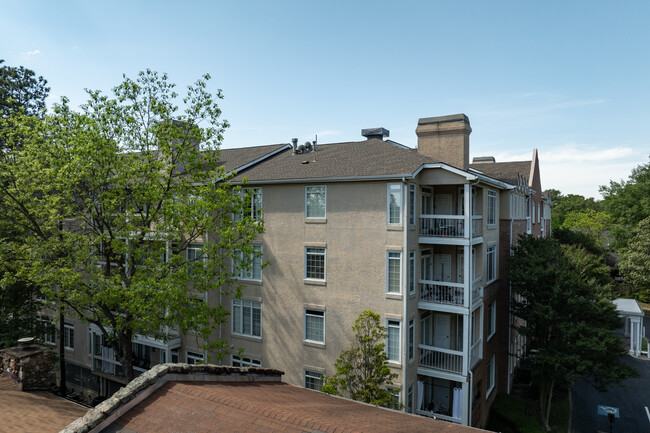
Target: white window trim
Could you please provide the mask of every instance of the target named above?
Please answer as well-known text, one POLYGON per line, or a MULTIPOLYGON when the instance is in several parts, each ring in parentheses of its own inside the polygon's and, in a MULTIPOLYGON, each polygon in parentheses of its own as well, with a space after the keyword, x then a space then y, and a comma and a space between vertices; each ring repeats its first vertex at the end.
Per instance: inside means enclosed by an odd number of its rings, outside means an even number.
POLYGON ((498 197, 496 191, 492 190, 488 190, 487 194, 488 208, 487 222, 488 226, 492 226, 497 224, 498 218, 498 197), (490 204, 492 198, 494 204, 493 208, 493 216, 490 210, 490 204), (494 217, 492 222, 490 222, 492 216, 494 217))
POLYGON ((388 226, 402 226, 403 212, 404 212, 402 200, 403 192, 401 183, 388 183, 387 186, 387 196, 386 194, 387 201, 386 205, 387 215, 386 221, 388 226), (390 206, 391 186, 395 186, 396 184, 399 188, 394 190, 399 192, 399 211, 398 222, 392 222, 391 224, 390 206))
MULTIPOLYGON (((321 382, 321 390, 323 383, 322 378, 325 374, 325 372, 324 371, 320 371, 308 369, 303 369, 303 387, 309 389, 315 389, 313 388, 308 388, 307 385, 307 379, 308 377, 314 379, 320 380, 321 382), (318 377, 315 377, 317 373, 318 377)), ((320 389, 316 390, 320 392, 320 389)))
POLYGON ((261 367, 262 365, 261 360, 256 358, 236 355, 232 354, 231 357, 231 366, 234 366, 235 363, 239 363, 241 367, 261 367))
POLYGON ((409 257, 408 280, 408 292, 410 296, 416 293, 416 283, 417 279, 416 274, 416 255, 415 251, 409 251, 409 257))
POLYGON ((64 323, 64 334, 62 337, 64 340, 64 348, 67 350, 74 351, 75 347, 74 334, 74 324, 68 323, 64 323), (65 341, 67 337, 69 343, 71 343, 71 345, 66 344, 65 341), (71 338, 68 336, 71 329, 72 333, 71 338))
POLYGON ((416 184, 409 184, 408 204, 409 220, 409 225, 415 225, 416 221, 416 196, 417 198, 416 189, 416 184))
POLYGON ((396 346, 398 350, 397 359, 388 359, 387 361, 392 364, 401 364, 401 352, 402 348, 401 344, 402 344, 401 340, 402 336, 401 331, 401 320, 395 319, 386 319, 386 327, 387 331, 385 345, 387 358, 389 355, 388 351, 389 343, 389 334, 388 330, 391 328, 397 328, 397 335, 398 341, 396 346))
POLYGON ((306 185, 305 188, 305 219, 323 219, 327 217, 327 185, 306 185), (308 216, 308 199, 309 189, 314 188, 323 188, 323 192, 317 191, 319 192, 312 192, 313 194, 320 193, 324 194, 325 199, 324 200, 324 207, 322 216, 308 216))
POLYGON ((490 341, 491 337, 495 335, 496 331, 496 300, 493 300, 487 308, 488 310, 488 332, 491 331, 487 337, 486 341, 490 341))
POLYGON ((307 342, 321 345, 325 345, 326 339, 326 311, 321 309, 313 308, 304 308, 303 319, 303 341, 307 342), (307 338, 307 319, 308 315, 315 317, 322 317, 322 325, 323 341, 313 340, 307 338), (314 314, 308 314, 308 312, 317 312, 322 313, 323 316, 314 314))
MULTIPOLYGON (((240 280, 261 282, 263 277, 262 262, 262 255, 263 253, 261 245, 253 245, 254 252, 250 259, 252 263, 252 269, 236 269, 236 260, 233 260, 232 267, 232 271, 236 278, 240 280), (255 270, 256 262, 259 266, 259 278, 255 278, 255 270), (259 251, 259 256, 256 255, 259 251)), ((244 261, 244 255, 242 251, 238 251, 235 253, 238 257, 237 261, 244 261)))
POLYGON ((492 355, 492 357, 487 365, 487 374, 486 379, 490 382, 489 387, 486 391, 486 398, 487 400, 490 394, 494 389, 495 387, 496 372, 495 363, 495 355, 492 355))
POLYGON ((496 245, 489 245, 486 249, 486 279, 488 284, 496 280, 498 276, 497 275, 498 266, 497 261, 496 245), (489 258, 491 249, 493 252, 494 257, 493 264, 493 278, 490 279, 490 262, 489 258))
POLYGON ((413 361, 415 357, 415 318, 410 318, 408 324, 407 345, 407 349, 406 354, 407 352, 409 362, 413 361))
POLYGON ((233 335, 242 336, 257 339, 261 339, 263 334, 262 323, 263 325, 262 310, 262 303, 258 301, 245 300, 239 299, 233 299, 231 303, 231 331, 233 335), (251 309, 251 313, 250 334, 248 334, 243 332, 244 326, 244 317, 243 310, 245 306, 251 309), (260 321, 259 325, 260 331, 260 335, 258 336, 253 334, 254 327, 253 312, 259 305, 260 321), (240 308, 240 318, 241 322, 239 324, 241 332, 235 331, 234 311, 236 307, 240 308))
POLYGON ((402 291, 403 278, 402 271, 402 251, 392 251, 388 250, 390 251, 386 251, 386 294, 401 295, 402 291), (399 280, 398 291, 390 291, 390 260, 399 260, 398 267, 397 267, 399 274, 399 280), (392 254, 397 254, 400 256, 397 258, 391 258, 390 255, 392 254))
POLYGON ((327 247, 304 247, 304 279, 310 281, 320 281, 325 282, 327 278, 327 247), (307 261, 308 254, 312 254, 321 255, 321 252, 315 253, 307 253, 311 249, 323 249, 322 257, 323 255, 323 277, 321 280, 320 278, 308 277, 308 259, 307 261))
POLYGON ((205 362, 205 357, 204 353, 194 352, 195 351, 186 350, 186 361, 189 365, 190 364, 189 360, 192 359, 194 360, 194 364, 195 366, 198 362, 203 363, 205 362))

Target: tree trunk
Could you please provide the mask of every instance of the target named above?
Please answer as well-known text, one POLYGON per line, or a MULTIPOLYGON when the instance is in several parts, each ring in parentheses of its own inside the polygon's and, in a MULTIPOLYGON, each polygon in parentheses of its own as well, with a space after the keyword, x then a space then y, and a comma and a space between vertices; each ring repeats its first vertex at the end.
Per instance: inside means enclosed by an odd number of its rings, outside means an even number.
POLYGON ((65 358, 65 319, 62 307, 59 311, 59 365, 60 371, 59 394, 60 396, 65 397, 66 393, 66 381, 65 358))
POLYGON ((552 379, 548 381, 543 380, 540 384, 540 395, 539 399, 540 409, 540 415, 542 426, 547 432, 551 431, 548 421, 549 421, 551 406, 552 399, 555 381, 556 380, 552 379))

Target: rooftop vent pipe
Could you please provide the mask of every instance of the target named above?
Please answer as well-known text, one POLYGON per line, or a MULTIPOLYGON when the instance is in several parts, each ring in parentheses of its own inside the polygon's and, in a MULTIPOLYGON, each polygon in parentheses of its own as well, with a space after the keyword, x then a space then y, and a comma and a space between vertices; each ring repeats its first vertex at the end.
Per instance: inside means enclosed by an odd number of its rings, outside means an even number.
POLYGON ((369 140, 374 139, 384 140, 384 138, 389 137, 389 130, 382 127, 377 128, 372 128, 362 129, 361 135, 365 137, 369 140))
POLYGON ((297 150, 297 146, 298 138, 292 138, 293 152, 294 156, 295 155, 297 150))

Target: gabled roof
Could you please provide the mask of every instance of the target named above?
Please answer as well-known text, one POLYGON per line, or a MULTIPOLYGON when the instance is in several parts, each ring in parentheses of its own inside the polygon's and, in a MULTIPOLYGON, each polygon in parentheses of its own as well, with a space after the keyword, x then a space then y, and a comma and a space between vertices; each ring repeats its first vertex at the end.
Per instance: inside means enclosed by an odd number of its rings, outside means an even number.
POLYGON ((473 163, 469 165, 470 169, 478 171, 488 176, 516 186, 518 184, 517 180, 518 176, 523 177, 528 183, 530 177, 532 161, 515 161, 511 162, 487 162, 473 163))
POLYGON ((240 182, 246 177, 250 183, 261 182, 310 180, 364 178, 399 177, 412 174, 423 164, 439 162, 433 158, 420 154, 416 150, 398 144, 377 139, 370 139, 365 141, 328 144, 319 144, 316 151, 311 151, 304 154, 293 154, 292 149, 288 148, 277 155, 239 172, 232 182, 240 182))
POLYGON ((221 149, 220 151, 219 160, 226 172, 243 169, 242 168, 263 158, 271 156, 276 152, 280 151, 284 148, 288 148, 290 144, 273 144, 271 145, 267 145, 247 147, 232 149, 221 149))

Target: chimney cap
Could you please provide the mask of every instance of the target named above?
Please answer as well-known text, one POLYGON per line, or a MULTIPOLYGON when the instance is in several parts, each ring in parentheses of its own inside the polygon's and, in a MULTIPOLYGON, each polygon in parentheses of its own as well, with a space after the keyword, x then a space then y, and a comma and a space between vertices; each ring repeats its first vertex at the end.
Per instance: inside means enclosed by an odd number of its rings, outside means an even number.
POLYGON ((376 128, 370 128, 362 129, 361 135, 367 138, 368 140, 373 139, 378 139, 382 140, 387 137, 389 137, 389 130, 382 127, 376 128))
POLYGON ((473 163, 495 163, 495 157, 493 156, 482 156, 480 157, 474 157, 473 159, 473 163))
POLYGON ((469 118, 464 113, 455 114, 442 116, 421 118, 418 121, 418 125, 435 124, 451 122, 463 122, 469 125, 469 118))

